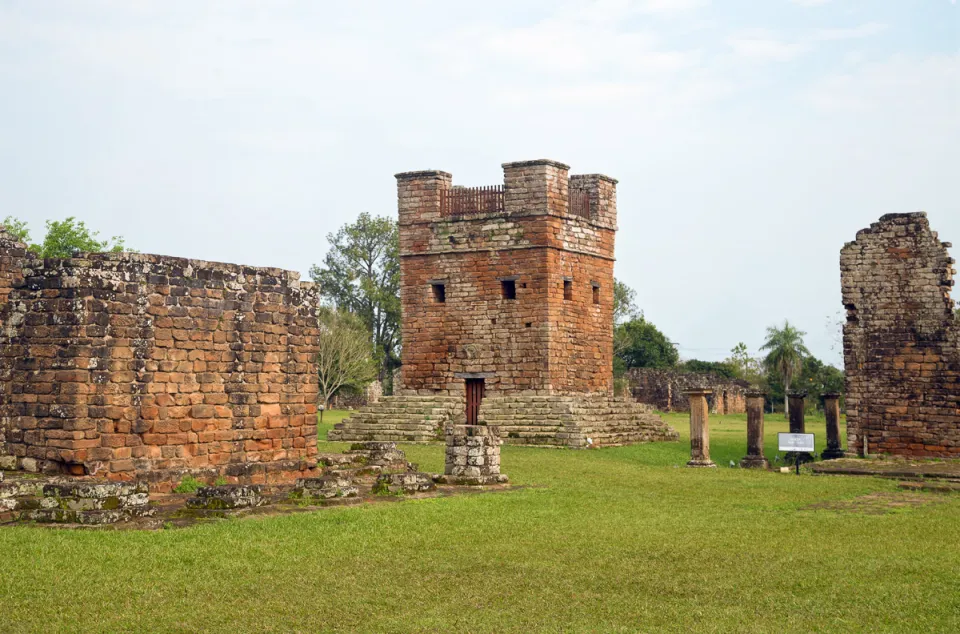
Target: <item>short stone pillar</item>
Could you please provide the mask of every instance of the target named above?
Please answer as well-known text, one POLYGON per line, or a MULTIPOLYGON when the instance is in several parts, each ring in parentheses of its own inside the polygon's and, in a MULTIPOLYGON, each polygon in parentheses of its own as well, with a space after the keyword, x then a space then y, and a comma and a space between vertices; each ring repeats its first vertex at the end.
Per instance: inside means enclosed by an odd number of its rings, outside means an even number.
POLYGON ((821 454, 821 458, 825 460, 841 458, 846 454, 841 447, 839 423, 839 393, 825 393, 823 395, 826 423, 826 448, 821 454))
POLYGON ((686 390, 684 394, 688 397, 690 409, 690 430, 691 460, 687 463, 687 467, 717 467, 710 458, 709 451, 709 432, 707 395, 711 394, 713 390, 705 389, 686 390))
POLYGON ((446 445, 444 474, 436 478, 437 482, 443 484, 478 485, 507 483, 508 478, 500 472, 500 447, 502 443, 498 427, 478 425, 448 425, 445 430, 446 445))
POLYGON ((793 391, 788 393, 789 411, 789 433, 800 434, 805 433, 805 422, 804 415, 806 391, 793 391))
POLYGON ((769 463, 764 454, 764 422, 765 392, 754 390, 747 390, 746 395, 747 423, 747 456, 740 461, 741 468, 750 468, 769 469, 769 463))

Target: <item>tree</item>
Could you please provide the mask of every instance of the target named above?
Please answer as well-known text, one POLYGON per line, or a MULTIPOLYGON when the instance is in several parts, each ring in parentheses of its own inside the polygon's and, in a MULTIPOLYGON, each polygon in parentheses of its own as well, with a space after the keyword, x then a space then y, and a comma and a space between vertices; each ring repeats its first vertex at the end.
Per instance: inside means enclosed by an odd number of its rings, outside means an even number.
POLYGON ((368 329, 370 342, 379 365, 381 379, 399 363, 400 329, 400 279, 398 230, 396 222, 386 217, 374 217, 362 212, 355 223, 344 225, 337 233, 327 235, 330 247, 321 266, 313 265, 310 270, 311 278, 318 283, 321 294, 325 300, 338 309, 347 311, 359 317, 368 329))
POLYGON ((3 220, 4 227, 21 241, 27 243, 30 250, 45 258, 69 258, 80 252, 86 253, 135 251, 126 247, 124 239, 118 236, 102 241, 98 239, 99 232, 90 230, 83 221, 78 221, 71 216, 62 221, 46 221, 47 232, 41 244, 31 243, 28 229, 26 223, 10 216, 3 220))
POLYGON ((377 365, 371 355, 369 335, 364 325, 357 317, 346 312, 333 309, 326 309, 321 316, 321 330, 318 343, 318 363, 319 393, 322 404, 326 407, 332 397, 340 390, 346 387, 361 389, 377 376, 377 365))
POLYGON ((679 355, 675 347, 663 333, 653 324, 645 319, 641 312, 639 317, 634 318, 616 327, 615 334, 615 356, 621 363, 615 365, 624 369, 636 367, 670 367, 676 365, 679 359, 679 355))
POLYGON ((732 368, 736 377, 747 382, 761 389, 765 389, 767 382, 766 372, 762 361, 751 356, 745 343, 739 342, 731 351, 731 355, 723 362, 732 368))
POLYGON ((683 362, 682 369, 688 372, 711 373, 724 378, 737 378, 736 372, 733 366, 726 362, 711 362, 693 359, 683 362))
POLYGON ((775 374, 782 382, 784 389, 784 402, 785 414, 789 414, 789 403, 786 395, 789 391, 793 379, 801 370, 804 357, 811 355, 803 342, 803 337, 806 333, 798 330, 785 320, 783 328, 778 328, 774 326, 767 328, 767 339, 761 349, 770 351, 765 358, 764 363, 770 372, 775 374))
POLYGON ((18 242, 29 244, 31 243, 28 226, 25 222, 11 216, 7 216, 0 224, 5 228, 7 232, 17 239, 18 242))
POLYGON ((614 279, 614 324, 620 324, 637 316, 639 311, 636 306, 636 291, 620 280, 614 279))

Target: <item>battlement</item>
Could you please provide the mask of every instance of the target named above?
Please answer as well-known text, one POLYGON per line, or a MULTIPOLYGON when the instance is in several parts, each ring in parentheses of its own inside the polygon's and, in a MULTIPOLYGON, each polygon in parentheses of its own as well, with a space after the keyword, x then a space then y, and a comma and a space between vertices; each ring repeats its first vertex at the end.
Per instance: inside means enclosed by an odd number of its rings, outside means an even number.
POLYGON ((499 216, 550 215, 572 219, 612 230, 616 230, 616 179, 600 174, 569 175, 569 166, 549 159, 503 163, 504 179, 502 184, 474 187, 454 186, 451 173, 437 170, 397 173, 400 225, 499 216))
POLYGON ((454 186, 449 172, 422 171, 397 174, 404 348, 402 382, 406 389, 429 393, 463 393, 465 380, 483 380, 491 394, 558 394, 609 393, 612 388, 612 325, 614 241, 616 229, 616 179, 596 174, 569 176, 567 165, 549 160, 503 163, 504 184, 469 188, 454 186))

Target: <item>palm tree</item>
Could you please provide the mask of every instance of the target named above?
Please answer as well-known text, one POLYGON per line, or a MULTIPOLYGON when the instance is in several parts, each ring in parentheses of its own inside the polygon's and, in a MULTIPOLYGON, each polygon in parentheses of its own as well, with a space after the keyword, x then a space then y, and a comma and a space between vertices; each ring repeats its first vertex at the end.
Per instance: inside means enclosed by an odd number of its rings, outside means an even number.
POLYGON ((767 340, 760 350, 770 350, 764 361, 769 371, 774 372, 781 378, 784 386, 784 397, 785 415, 789 415, 789 404, 787 396, 794 376, 801 370, 804 357, 811 355, 803 342, 803 337, 806 333, 795 328, 786 319, 783 328, 767 327, 767 340))

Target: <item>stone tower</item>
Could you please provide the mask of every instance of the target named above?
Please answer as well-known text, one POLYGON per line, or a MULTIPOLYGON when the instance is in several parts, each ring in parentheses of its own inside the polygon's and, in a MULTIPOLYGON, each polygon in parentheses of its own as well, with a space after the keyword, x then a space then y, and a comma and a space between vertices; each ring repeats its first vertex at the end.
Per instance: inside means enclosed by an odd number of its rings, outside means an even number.
POLYGON ((613 399, 613 275, 617 180, 598 174, 569 176, 569 166, 548 159, 503 164, 504 184, 469 188, 453 186, 451 174, 439 170, 397 173, 400 248, 403 354, 402 378, 393 398, 360 413, 331 432, 330 439, 359 440, 430 440, 445 421, 499 425, 507 442, 572 445, 615 444, 668 437, 673 433, 648 408, 613 399))
POLYGON ((600 175, 568 177, 568 166, 554 161, 542 160, 504 164, 504 187, 451 188, 451 176, 443 172, 415 172, 398 174, 399 221, 404 351, 402 382, 406 390, 461 393, 466 379, 483 379, 487 395, 612 393, 613 250, 616 225, 616 180, 600 175))

